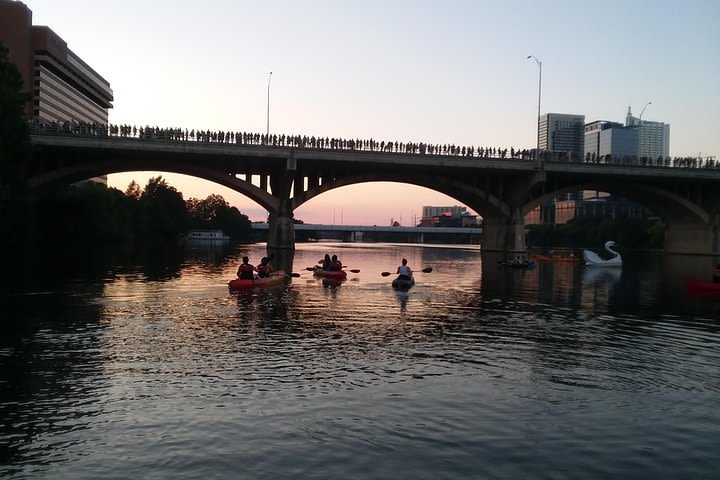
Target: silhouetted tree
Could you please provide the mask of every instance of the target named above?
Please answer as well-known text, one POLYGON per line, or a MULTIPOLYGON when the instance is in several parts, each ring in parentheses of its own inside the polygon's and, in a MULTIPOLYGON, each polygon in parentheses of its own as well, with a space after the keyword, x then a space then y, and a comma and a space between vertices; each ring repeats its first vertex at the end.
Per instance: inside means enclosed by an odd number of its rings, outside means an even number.
POLYGON ((128 186, 124 194, 128 197, 132 198, 136 200, 139 200, 142 194, 142 190, 140 186, 133 179, 128 186))
POLYGON ((148 240, 157 241, 166 241, 174 239, 186 232, 189 222, 185 202, 181 193, 169 185, 161 176, 150 178, 139 199, 138 232, 148 240))
MULTIPOLYGON (((27 193, 26 172, 31 150, 28 126, 24 111, 25 104, 30 99, 29 94, 21 92, 23 85, 23 80, 15 64, 10 61, 8 49, 0 43, 0 240, 3 252, 22 246, 28 232, 31 217, 27 193)), ((3 259, 12 258, 16 255, 3 255, 3 259)))
POLYGON ((251 232, 251 224, 247 216, 243 214, 235 207, 231 206, 221 195, 213 194, 202 200, 191 198, 186 202, 191 227, 199 229, 221 229, 234 240, 243 241, 249 241, 251 232))

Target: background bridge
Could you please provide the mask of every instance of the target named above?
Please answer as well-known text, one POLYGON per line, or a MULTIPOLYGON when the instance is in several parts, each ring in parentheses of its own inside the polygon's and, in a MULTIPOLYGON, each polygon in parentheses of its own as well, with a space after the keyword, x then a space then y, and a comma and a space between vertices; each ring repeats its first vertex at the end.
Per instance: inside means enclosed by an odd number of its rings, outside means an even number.
MULTIPOLYGON (((342 225, 302 224, 294 224, 294 230, 320 234, 335 233, 342 233, 344 241, 360 241, 366 233, 371 233, 391 234, 396 238, 405 238, 407 242, 416 243, 424 243, 426 234, 431 237, 446 236, 478 237, 482 234, 483 228, 421 227, 385 226, 342 225)), ((253 223, 252 228, 256 231, 263 231, 267 232, 269 229, 269 224, 265 223, 253 223)))
POLYGON ((651 164, 570 162, 543 156, 533 159, 524 154, 515 157, 479 156, 477 151, 420 148, 415 143, 410 149, 359 149, 349 144, 328 142, 327 148, 284 141, 282 145, 212 141, 212 137, 204 137, 199 141, 188 140, 186 136, 120 136, 104 131, 78 132, 35 126, 32 137, 36 152, 31 170, 31 186, 37 188, 57 184, 65 184, 105 174, 149 170, 181 173, 212 181, 244 194, 269 212, 268 249, 294 249, 293 210, 316 196, 338 187, 374 181, 387 181, 413 184, 447 194, 483 216, 483 250, 524 252, 524 217, 532 209, 562 193, 583 190, 595 190, 623 196, 648 208, 663 219, 666 225, 665 251, 675 253, 720 254, 719 225, 720 205, 720 170, 713 165, 694 162, 651 164))

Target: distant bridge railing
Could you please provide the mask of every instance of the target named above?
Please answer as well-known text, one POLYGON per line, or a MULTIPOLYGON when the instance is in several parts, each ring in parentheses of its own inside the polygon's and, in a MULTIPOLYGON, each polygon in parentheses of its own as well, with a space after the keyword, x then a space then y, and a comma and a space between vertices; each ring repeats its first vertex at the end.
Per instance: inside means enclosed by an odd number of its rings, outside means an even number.
MULTIPOLYGON (((274 147, 315 150, 331 150, 435 156, 488 158, 514 160, 529 160, 535 158, 535 149, 523 149, 474 146, 459 146, 452 144, 437 144, 421 142, 404 142, 369 139, 345 139, 302 135, 274 134, 270 135, 252 132, 234 132, 171 128, 166 128, 79 122, 50 122, 34 118, 30 123, 31 135, 53 135, 96 138, 100 137, 165 142, 199 142, 209 144, 274 147)), ((720 162, 716 161, 714 156, 704 157, 659 157, 654 159, 634 156, 618 156, 570 155, 564 152, 539 151, 537 157, 541 162, 602 164, 616 166, 640 166, 670 168, 720 168, 720 162)))
MULTIPOLYGON (((386 226, 342 225, 304 224, 295 224, 293 228, 297 231, 343 232, 382 232, 405 233, 426 233, 449 234, 481 234, 483 230, 482 227, 415 227, 393 226, 386 226)), ((269 224, 265 223, 251 223, 253 230, 263 231, 269 229, 269 224)))

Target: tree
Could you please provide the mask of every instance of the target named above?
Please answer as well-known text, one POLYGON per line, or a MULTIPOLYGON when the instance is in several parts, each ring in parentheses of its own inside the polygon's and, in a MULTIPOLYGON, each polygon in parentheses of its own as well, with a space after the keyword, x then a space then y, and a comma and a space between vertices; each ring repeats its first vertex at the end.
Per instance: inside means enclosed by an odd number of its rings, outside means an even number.
POLYGON ((181 194, 173 187, 169 186, 162 176, 157 176, 149 180, 140 197, 139 204, 138 232, 148 240, 154 241, 158 240, 165 241, 175 239, 186 231, 188 224, 188 217, 185 202, 181 194))
POLYGON ((139 200, 142 194, 142 190, 140 186, 133 179, 128 186, 124 194, 126 196, 134 199, 139 200))
POLYGON ((26 172, 31 150, 28 125, 25 117, 24 108, 30 97, 28 93, 22 93, 23 79, 15 64, 10 61, 8 49, 0 43, 0 226, 0 237, 4 245, 3 252, 10 246, 5 242, 19 241, 28 230, 28 222, 31 217, 28 205, 26 177, 26 172))
POLYGON ((222 230, 229 236, 235 240, 249 240, 252 228, 248 217, 240 212, 236 207, 231 207, 227 201, 221 196, 216 194, 212 194, 202 200, 191 198, 186 202, 191 227, 198 229, 218 229, 222 230))
POLYGON ((220 195, 212 194, 201 201, 195 198, 191 198, 186 202, 188 213, 191 219, 191 225, 195 228, 220 228, 217 224, 218 213, 224 209, 229 209, 231 205, 220 195))
POLYGON ((79 185, 69 186, 42 194, 35 199, 35 206, 37 221, 37 231, 46 242, 51 242, 64 250, 75 249, 85 250, 112 244, 130 244, 133 239, 133 218, 137 202, 126 196, 119 190, 94 182, 89 182, 79 185))

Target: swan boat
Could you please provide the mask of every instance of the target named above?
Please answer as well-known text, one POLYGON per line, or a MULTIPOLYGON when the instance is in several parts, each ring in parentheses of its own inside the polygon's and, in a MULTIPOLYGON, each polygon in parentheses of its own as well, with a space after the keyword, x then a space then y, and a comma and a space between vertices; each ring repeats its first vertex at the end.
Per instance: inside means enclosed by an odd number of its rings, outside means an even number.
POLYGON ((594 252, 589 250, 583 250, 583 256, 586 266, 615 267, 622 267, 622 259, 620 254, 611 248, 616 245, 614 241, 607 241, 604 246, 605 250, 612 256, 608 259, 604 259, 594 252))

